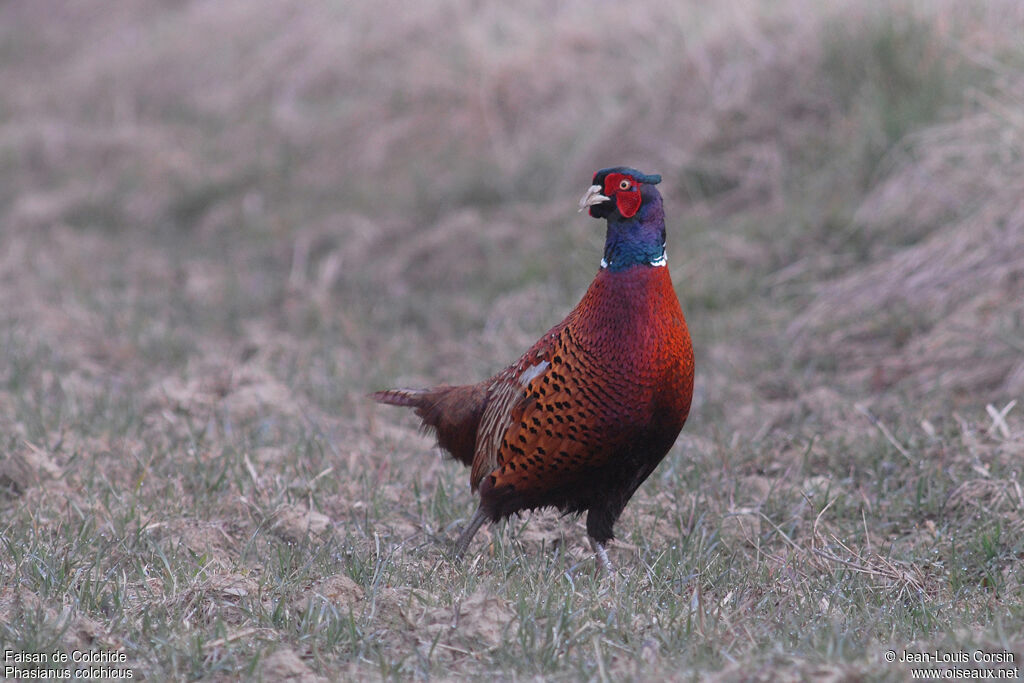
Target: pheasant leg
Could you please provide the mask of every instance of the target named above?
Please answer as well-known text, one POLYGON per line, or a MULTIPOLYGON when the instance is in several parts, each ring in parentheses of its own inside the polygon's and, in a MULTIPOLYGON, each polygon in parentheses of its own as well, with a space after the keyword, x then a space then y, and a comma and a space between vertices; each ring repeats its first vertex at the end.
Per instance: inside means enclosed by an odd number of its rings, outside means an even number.
POLYGON ((592 548, 595 553, 597 564, 600 569, 609 574, 614 574, 614 568, 609 558, 604 544, 597 541, 592 537, 589 537, 590 543, 592 548))
POLYGON ((481 505, 476 511, 466 527, 457 540, 456 545, 455 558, 460 561, 465 553, 473 537, 485 521, 487 521, 487 516, 481 505))

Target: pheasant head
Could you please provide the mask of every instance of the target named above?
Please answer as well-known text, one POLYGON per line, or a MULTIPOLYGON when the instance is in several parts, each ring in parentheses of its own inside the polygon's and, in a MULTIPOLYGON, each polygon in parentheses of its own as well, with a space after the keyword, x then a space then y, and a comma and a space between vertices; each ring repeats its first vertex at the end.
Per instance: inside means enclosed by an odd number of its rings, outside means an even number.
POLYGON ((594 176, 592 185, 580 201, 580 211, 588 207, 591 217, 607 219, 607 232, 604 257, 601 266, 615 272, 638 265, 665 266, 665 226, 661 195, 655 186, 661 181, 660 175, 649 175, 627 167, 615 167, 598 171, 594 176))

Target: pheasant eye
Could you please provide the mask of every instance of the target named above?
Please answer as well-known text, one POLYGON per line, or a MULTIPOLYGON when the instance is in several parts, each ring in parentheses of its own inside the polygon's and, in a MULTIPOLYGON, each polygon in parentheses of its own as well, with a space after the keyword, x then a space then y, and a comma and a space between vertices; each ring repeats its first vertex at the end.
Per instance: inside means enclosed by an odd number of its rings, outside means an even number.
POLYGON ((624 179, 620 181, 619 186, 620 190, 626 190, 630 189, 631 185, 631 183, 628 179, 624 179))

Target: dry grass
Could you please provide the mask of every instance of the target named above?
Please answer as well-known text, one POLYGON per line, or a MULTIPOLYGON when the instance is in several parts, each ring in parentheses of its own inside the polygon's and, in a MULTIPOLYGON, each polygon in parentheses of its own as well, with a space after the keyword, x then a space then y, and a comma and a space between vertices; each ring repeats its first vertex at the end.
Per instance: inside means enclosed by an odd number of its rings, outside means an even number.
POLYGON ((552 678, 557 679, 906 679, 910 666, 884 662, 884 651, 1012 651, 1021 662, 1024 414, 1015 401, 1024 387, 1024 274, 1023 12, 1015 1, 877 4, 732 1, 714 9, 659 1, 625 13, 616 5, 529 3, 498 9, 455 0, 416 7, 348 4, 153 3, 98 12, 93 2, 9 3, 0 8, 0 217, 0 541, 0 651, 119 650, 136 676, 160 679, 552 678), (698 394, 685 434, 625 512, 611 553, 621 571, 613 582, 597 577, 579 522, 539 512, 481 532, 464 565, 448 560, 447 543, 474 507, 463 470, 433 451, 408 415, 367 404, 365 392, 382 386, 475 380, 502 367, 570 308, 593 275, 602 237, 572 205, 595 169, 615 162, 662 173, 671 222, 671 267, 697 344, 698 394))

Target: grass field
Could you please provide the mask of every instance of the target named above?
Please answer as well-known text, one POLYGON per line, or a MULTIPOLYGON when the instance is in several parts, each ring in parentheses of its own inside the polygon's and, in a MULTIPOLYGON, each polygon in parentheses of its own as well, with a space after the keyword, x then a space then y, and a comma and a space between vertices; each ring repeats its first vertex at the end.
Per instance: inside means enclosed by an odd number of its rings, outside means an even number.
POLYGON ((0 4, 0 651, 48 656, 21 671, 89 667, 151 680, 518 679, 589 680, 906 680, 916 665, 886 657, 938 652, 946 669, 1019 672, 1024 654, 1024 490, 1024 166, 1024 10, 1016 0, 814 3, 801 0, 619 5, 578 0, 492 5, 461 0, 421 3, 134 2, 102 9, 92 1, 0 4), (443 457, 406 412, 369 403, 372 389, 475 381, 501 369, 574 306, 598 268, 604 229, 574 210, 595 169, 621 163, 664 175, 671 268, 696 346, 697 388, 689 423, 668 456, 626 508, 610 550, 616 577, 598 574, 580 521, 541 511, 480 531, 462 565, 449 559, 450 543, 475 507, 465 469, 443 457), (70 656, 92 650, 109 661, 75 665, 70 656))

